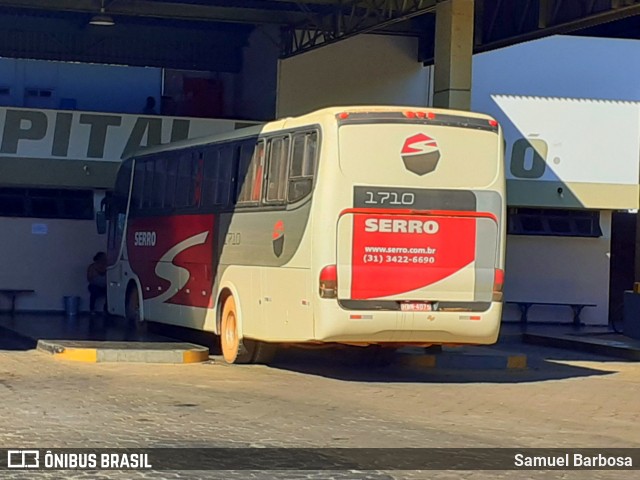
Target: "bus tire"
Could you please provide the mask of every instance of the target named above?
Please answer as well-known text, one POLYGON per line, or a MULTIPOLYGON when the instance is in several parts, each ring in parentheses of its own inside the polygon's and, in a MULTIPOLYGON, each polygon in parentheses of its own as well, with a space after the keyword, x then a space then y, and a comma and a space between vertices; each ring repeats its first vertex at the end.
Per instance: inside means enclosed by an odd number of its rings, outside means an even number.
POLYGON ((220 334, 222 355, 226 363, 231 364, 242 364, 251 363, 254 352, 248 351, 239 335, 238 326, 236 304, 232 295, 225 299, 222 313, 220 334))
POLYGON ((277 344, 248 339, 243 339, 243 342, 248 351, 251 352, 251 363, 262 364, 266 365, 272 362, 277 352, 277 344))
POLYGON ((143 321, 141 314, 140 308, 139 293, 137 287, 134 282, 128 286, 125 301, 125 318, 128 322, 132 323, 137 326, 142 325, 143 321))

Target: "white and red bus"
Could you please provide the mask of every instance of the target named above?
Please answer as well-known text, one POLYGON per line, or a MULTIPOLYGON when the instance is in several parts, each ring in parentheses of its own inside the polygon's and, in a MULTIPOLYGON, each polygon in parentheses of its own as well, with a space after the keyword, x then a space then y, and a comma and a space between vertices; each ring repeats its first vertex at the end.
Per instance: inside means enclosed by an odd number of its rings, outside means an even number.
POLYGON ((493 118, 475 113, 419 108, 357 106, 326 109, 214 137, 189 140, 145 151, 123 162, 108 209, 109 224, 108 247, 108 297, 110 312, 140 321, 148 320, 208 331, 220 335, 224 359, 230 363, 267 362, 278 344, 344 344, 368 347, 372 352, 389 351, 402 345, 490 344, 497 340, 501 318, 505 228, 505 186, 501 129, 493 118))

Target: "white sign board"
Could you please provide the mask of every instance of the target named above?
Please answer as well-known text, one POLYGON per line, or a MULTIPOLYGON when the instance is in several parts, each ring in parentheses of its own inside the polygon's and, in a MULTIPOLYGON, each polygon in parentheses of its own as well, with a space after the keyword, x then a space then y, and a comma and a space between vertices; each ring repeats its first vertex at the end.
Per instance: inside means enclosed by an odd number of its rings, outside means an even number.
POLYGON ((57 158, 62 159, 111 161, 118 162, 141 147, 156 145, 184 139, 219 134, 235 130, 237 122, 233 120, 226 120, 145 115, 135 115, 94 112, 43 110, 3 107, 0 110, 0 157, 33 158, 57 158))
POLYGON ((507 96, 491 96, 497 108, 491 114, 501 123, 506 141, 507 178, 518 180, 559 181, 566 183, 624 184, 637 185, 639 177, 640 127, 640 104, 635 102, 622 102, 576 99, 507 96))

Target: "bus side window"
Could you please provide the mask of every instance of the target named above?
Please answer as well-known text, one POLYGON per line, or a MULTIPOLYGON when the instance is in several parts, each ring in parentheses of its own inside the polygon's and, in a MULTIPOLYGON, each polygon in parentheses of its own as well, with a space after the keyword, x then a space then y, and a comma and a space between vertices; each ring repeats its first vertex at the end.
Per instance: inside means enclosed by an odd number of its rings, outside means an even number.
POLYGON ((238 198, 238 204, 259 202, 261 195, 265 146, 264 140, 254 144, 254 149, 251 149, 251 143, 244 144, 241 151, 237 181, 239 193, 238 198))
POLYGON ((144 187, 145 168, 145 164, 142 160, 136 159, 135 164, 134 178, 132 191, 131 208, 135 211, 139 211, 141 207, 142 203, 144 187))
POLYGON ((146 159, 144 163, 145 167, 144 184, 142 199, 142 209, 144 210, 148 209, 152 207, 152 203, 154 180, 154 168, 156 163, 155 159, 146 159))
POLYGON ((151 207, 154 208, 162 208, 164 203, 165 191, 167 180, 167 157, 160 157, 155 159, 155 169, 153 183, 151 207))
POLYGON ((165 190, 164 195, 164 208, 172 208, 176 206, 176 191, 178 172, 178 157, 173 155, 168 158, 167 173, 167 177, 165 190))
POLYGON ((308 195, 312 190, 315 171, 317 152, 317 142, 318 136, 316 131, 311 133, 298 134, 293 137, 293 142, 289 177, 288 196, 288 201, 292 203, 302 199, 308 195))
POLYGON ((287 172, 289 152, 289 137, 272 139, 269 143, 267 186, 265 196, 266 203, 283 203, 286 199, 287 172))
POLYGON ((214 147, 209 147, 204 153, 204 166, 202 186, 202 206, 207 207, 215 205, 215 199, 216 181, 219 158, 219 149, 214 147))
POLYGON ((230 145, 222 147, 219 153, 219 166, 218 170, 215 200, 216 205, 228 205, 232 183, 232 177, 234 162, 234 148, 230 145))
POLYGON ((208 150, 205 154, 202 205, 210 207, 215 206, 222 207, 227 205, 229 201, 229 195, 231 188, 231 177, 233 162, 233 148, 228 145, 220 148, 212 149, 208 150))
POLYGON ((192 173, 194 190, 193 191, 190 206, 199 206, 201 202, 202 198, 203 179, 204 163, 204 155, 201 151, 196 153, 194 158, 194 162, 192 166, 192 173))
POLYGON ((195 154, 191 151, 186 151, 181 154, 178 159, 178 174, 175 198, 175 206, 179 208, 193 206, 195 202, 195 192, 196 158, 195 154))

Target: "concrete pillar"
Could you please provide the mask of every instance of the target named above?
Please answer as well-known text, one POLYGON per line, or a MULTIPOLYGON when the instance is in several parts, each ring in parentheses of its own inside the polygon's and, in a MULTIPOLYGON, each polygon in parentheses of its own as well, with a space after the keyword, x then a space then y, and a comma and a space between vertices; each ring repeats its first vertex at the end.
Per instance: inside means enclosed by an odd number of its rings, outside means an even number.
POLYGON ((434 107, 470 110, 471 102, 472 62, 474 31, 474 0, 446 0, 437 4, 436 13, 435 47, 434 64, 434 107))

